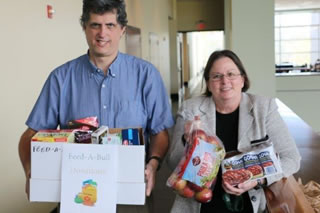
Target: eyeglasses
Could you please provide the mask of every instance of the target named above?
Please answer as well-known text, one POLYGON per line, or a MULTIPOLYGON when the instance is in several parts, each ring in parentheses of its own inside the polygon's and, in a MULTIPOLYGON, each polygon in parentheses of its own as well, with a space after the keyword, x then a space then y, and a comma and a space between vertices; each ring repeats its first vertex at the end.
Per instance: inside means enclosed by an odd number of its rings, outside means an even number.
POLYGON ((209 76, 209 78, 210 80, 215 82, 220 81, 224 78, 222 77, 226 77, 229 80, 234 80, 238 78, 238 76, 240 76, 243 74, 239 73, 238 74, 231 72, 229 72, 225 74, 213 74, 209 76))

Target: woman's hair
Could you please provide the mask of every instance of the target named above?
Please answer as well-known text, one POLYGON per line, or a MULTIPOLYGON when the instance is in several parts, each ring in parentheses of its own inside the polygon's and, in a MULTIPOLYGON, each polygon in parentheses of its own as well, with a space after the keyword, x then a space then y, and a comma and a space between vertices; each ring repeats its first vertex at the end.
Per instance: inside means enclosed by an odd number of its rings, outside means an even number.
MULTIPOLYGON (((219 51, 216 51, 211 54, 205 67, 203 77, 205 80, 206 84, 208 84, 210 73, 211 68, 216 61, 221 58, 226 57, 230 58, 233 61, 240 71, 240 72, 244 79, 244 85, 242 89, 242 92, 246 92, 249 88, 250 86, 250 82, 245 69, 241 61, 237 55, 233 52, 229 50, 223 50, 219 51)), ((204 94, 206 96, 210 96, 212 95, 210 91, 209 92, 208 87, 206 87, 206 90, 204 94)))
POLYGON ((81 26, 84 28, 86 23, 89 21, 90 17, 90 13, 100 14, 101 15, 107 12, 112 12, 116 11, 117 15, 117 22, 123 27, 127 25, 127 15, 125 7, 125 3, 124 0, 83 0, 83 8, 82 15, 80 19, 81 26))

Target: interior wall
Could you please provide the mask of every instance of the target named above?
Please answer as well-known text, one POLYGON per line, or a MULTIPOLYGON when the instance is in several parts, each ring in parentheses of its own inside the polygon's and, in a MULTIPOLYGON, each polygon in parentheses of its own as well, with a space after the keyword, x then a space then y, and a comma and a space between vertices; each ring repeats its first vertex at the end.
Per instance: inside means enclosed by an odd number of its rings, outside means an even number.
MULTIPOLYGON (((160 63, 158 68, 164 81, 165 86, 169 95, 170 93, 170 65, 169 42, 169 23, 168 16, 172 16, 172 7, 171 0, 126 0, 127 9, 128 17, 128 24, 137 27, 141 29, 142 47, 142 58, 150 62, 150 37, 150 33, 157 35, 159 44, 159 59, 160 63)), ((122 48, 124 45, 124 40, 122 40, 122 48)))
POLYGON ((1 0, 0 13, 2 17, 0 20, 1 29, 0 38, 0 45, 2 50, 0 53, 2 72, 2 76, 0 80, 1 108, 1 118, 6 122, 2 122, 0 131, 2 138, 0 142, 2 147, 0 157, 0 166, 2 173, 0 180, 3 184, 2 190, 5 194, 0 201, 1 211, 10 213, 19 212, 29 213, 36 212, 49 212, 53 205, 42 203, 29 203, 26 198, 25 191, 25 179, 23 170, 18 155, 18 142, 21 134, 26 129, 25 122, 30 111, 37 98, 45 80, 53 68, 73 58, 85 53, 87 49, 85 39, 81 28, 79 22, 81 7, 81 1, 75 0, 71 0, 67 1, 59 0, 54 1, 53 5, 56 12, 53 19, 47 19, 46 14, 46 6, 50 1, 36 0, 22 1, 18 2, 7 0, 1 0))
MULTIPOLYGON (((21 212, 26 213, 49 212, 54 204, 38 203, 29 203, 26 198, 25 192, 25 178, 18 154, 18 142, 21 134, 26 129, 25 122, 32 108, 49 73, 56 67, 67 61, 86 53, 87 47, 84 34, 79 23, 82 7, 82 1, 76 0, 57 0, 53 1, 39 0, 20 1, 2 0, 0 9, 1 19, 0 18, 1 31, 0 36, 2 77, 0 79, 0 88, 1 108, 0 115, 3 120, 0 131, 2 138, 0 142, 2 146, 0 153, 0 166, 2 173, 0 180, 3 184, 1 189, 5 193, 0 202, 1 212, 12 213, 21 212), (46 19, 46 4, 52 4, 55 11, 53 19, 46 19)), ((142 33, 142 58, 149 60, 149 42, 148 37, 150 32, 156 33, 159 37, 160 47, 160 71, 168 91, 170 91, 170 77, 168 16, 170 12, 168 0, 127 0, 129 24, 140 28, 142 33)), ((122 39, 120 50, 124 51, 124 39, 122 39)))
POLYGON ((171 81, 170 88, 170 93, 173 94, 178 94, 180 87, 180 69, 179 71, 177 60, 178 62, 177 52, 178 54, 177 31, 177 4, 177 0, 170 0, 171 9, 172 13, 169 16, 169 26, 170 54, 170 71, 171 69, 170 78, 170 83, 171 81))
POLYGON ((320 75, 302 75, 300 76, 277 76, 276 79, 277 90, 276 91, 277 97, 284 103, 302 119, 309 125, 311 126, 314 131, 320 133, 320 124, 319 122, 320 118, 320 114, 318 113, 320 106, 320 83, 320 75))
POLYGON ((177 27, 179 32, 186 31, 197 31, 197 22, 202 19, 205 23, 205 30, 224 30, 224 0, 203 0, 199 1, 195 0, 177 0, 177 17, 178 25, 177 27))
POLYGON ((226 10, 228 10, 225 17, 226 29, 227 42, 226 47, 234 51, 241 59, 245 67, 251 81, 251 87, 248 92, 274 97, 276 88, 274 70, 275 59, 274 58, 274 1, 256 0, 255 1, 249 0, 226 0, 226 10))

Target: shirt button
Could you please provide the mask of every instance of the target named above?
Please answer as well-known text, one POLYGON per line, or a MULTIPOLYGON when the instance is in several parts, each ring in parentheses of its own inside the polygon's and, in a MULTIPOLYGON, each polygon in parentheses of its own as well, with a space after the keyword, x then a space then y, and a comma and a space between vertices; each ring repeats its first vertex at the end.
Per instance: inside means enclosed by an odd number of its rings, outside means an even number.
POLYGON ((252 196, 251 199, 251 201, 255 202, 257 200, 256 196, 252 196))
POLYGON ((103 84, 102 87, 105 88, 105 84, 103 84))
POLYGON ((103 107, 105 110, 107 108, 105 104, 103 107))

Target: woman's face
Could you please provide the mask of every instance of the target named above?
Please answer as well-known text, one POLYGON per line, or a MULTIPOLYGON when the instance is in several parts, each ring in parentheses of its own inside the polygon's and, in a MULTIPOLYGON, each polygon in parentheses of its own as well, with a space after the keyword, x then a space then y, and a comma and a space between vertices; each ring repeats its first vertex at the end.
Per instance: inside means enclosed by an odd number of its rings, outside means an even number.
POLYGON ((234 62, 230 58, 226 57, 223 57, 214 62, 211 68, 209 76, 209 81, 208 79, 207 84, 208 90, 212 93, 213 99, 217 102, 226 101, 234 99, 235 100, 241 100, 241 92, 244 85, 244 79, 242 75, 240 75, 240 71, 234 62))

